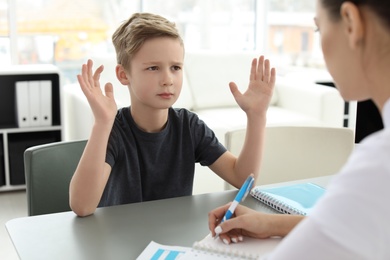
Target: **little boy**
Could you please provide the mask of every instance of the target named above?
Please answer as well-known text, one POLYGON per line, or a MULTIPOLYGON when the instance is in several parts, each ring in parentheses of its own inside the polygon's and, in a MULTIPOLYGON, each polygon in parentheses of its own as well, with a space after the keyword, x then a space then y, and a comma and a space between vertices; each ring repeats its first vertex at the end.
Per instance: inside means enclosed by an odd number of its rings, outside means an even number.
POLYGON ((70 206, 77 215, 84 216, 92 214, 98 206, 107 206, 189 195, 192 191, 195 163, 200 162, 203 166, 208 166, 219 176, 236 187, 240 187, 250 173, 257 175, 260 165, 267 108, 271 98, 275 80, 275 70, 270 68, 269 61, 261 57, 253 60, 250 75, 250 82, 247 91, 242 94, 234 83, 230 83, 230 89, 238 104, 247 114, 247 130, 245 144, 238 159, 219 142, 211 129, 193 113, 185 109, 175 109, 171 107, 178 98, 182 87, 184 52, 183 42, 174 24, 161 16, 145 13, 135 13, 116 30, 112 37, 117 56, 116 74, 119 81, 129 89, 131 106, 117 110, 111 82, 105 85, 105 94, 101 91, 99 77, 103 69, 102 65, 93 73, 91 60, 82 66, 82 73, 76 77, 92 109, 95 120, 91 134, 70 185, 70 206))

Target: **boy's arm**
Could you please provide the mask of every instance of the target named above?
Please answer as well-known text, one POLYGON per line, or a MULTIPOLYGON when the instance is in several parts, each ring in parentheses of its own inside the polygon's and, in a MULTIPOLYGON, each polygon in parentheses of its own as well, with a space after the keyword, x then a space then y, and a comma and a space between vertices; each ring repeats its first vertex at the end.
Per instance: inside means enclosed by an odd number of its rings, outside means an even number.
POLYGON ((107 135, 104 130, 100 129, 100 125, 93 125, 92 133, 88 141, 78 165, 70 183, 69 193, 70 207, 78 216, 87 216, 93 214, 98 205, 109 177, 112 168, 105 162, 107 143, 109 131, 107 135))
POLYGON ((257 179, 263 153, 263 148, 266 120, 266 114, 272 95, 275 83, 276 72, 274 68, 271 69, 269 61, 260 56, 259 60, 253 59, 250 74, 250 82, 247 90, 243 93, 241 93, 235 83, 230 83, 230 89, 236 101, 241 108, 247 114, 247 125, 245 141, 240 154, 237 158, 229 152, 225 152, 219 159, 210 166, 211 169, 228 182, 238 188, 241 186, 249 174, 253 173, 257 179))
POLYGON ((82 156, 70 183, 69 196, 70 202, 70 206, 75 213, 80 216, 85 216, 93 214, 100 200, 109 176, 111 168, 105 161, 107 145, 109 137, 117 111, 117 107, 114 98, 112 85, 108 82, 105 86, 105 95, 101 92, 99 81, 100 74, 103 70, 102 65, 92 74, 92 61, 88 59, 88 62, 82 66, 82 73, 77 77, 83 92, 87 98, 94 115, 95 121, 90 137, 85 148, 82 156))

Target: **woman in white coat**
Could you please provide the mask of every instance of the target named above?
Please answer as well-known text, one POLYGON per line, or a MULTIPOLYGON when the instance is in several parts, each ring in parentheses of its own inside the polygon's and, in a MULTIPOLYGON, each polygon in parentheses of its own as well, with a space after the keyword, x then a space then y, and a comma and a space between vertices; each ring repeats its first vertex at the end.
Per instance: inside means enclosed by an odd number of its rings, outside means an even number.
POLYGON ((218 223, 227 209, 228 205, 213 210, 209 215, 209 227, 213 235, 218 234, 225 243, 240 242, 247 236, 264 238, 276 235, 285 237, 279 246, 266 259, 390 259, 390 209, 388 201, 390 197, 390 28, 390 1, 378 0, 317 0, 315 23, 321 36, 321 44, 326 64, 343 98, 348 101, 354 100, 361 101, 371 98, 380 111, 384 124, 384 129, 372 134, 364 139, 354 151, 346 164, 331 182, 324 197, 320 200, 309 216, 304 218, 299 216, 263 214, 241 206, 237 208, 235 217, 223 223, 218 223))

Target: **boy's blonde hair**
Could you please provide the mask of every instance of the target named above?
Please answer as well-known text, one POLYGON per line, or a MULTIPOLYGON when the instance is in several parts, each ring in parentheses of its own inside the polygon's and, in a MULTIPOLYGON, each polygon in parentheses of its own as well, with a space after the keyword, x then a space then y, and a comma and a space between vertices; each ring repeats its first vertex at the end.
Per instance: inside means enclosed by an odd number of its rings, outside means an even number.
POLYGON ((123 66, 128 71, 130 67, 130 62, 134 55, 136 54, 143 44, 147 40, 159 37, 168 37, 178 39, 183 46, 183 41, 174 23, 161 16, 149 13, 134 13, 127 21, 123 22, 121 26, 113 33, 112 40, 116 51, 117 63, 123 66))

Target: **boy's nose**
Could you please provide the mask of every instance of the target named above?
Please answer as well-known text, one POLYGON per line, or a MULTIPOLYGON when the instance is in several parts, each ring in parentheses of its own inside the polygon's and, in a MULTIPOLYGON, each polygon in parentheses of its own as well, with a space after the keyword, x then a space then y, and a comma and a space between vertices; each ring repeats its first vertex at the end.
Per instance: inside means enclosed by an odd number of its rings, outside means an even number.
POLYGON ((165 86, 169 86, 173 85, 173 80, 172 76, 167 73, 167 75, 166 73, 162 80, 162 84, 160 85, 165 86))
POLYGON ((171 80, 167 80, 169 81, 164 81, 163 86, 169 86, 173 85, 173 81, 171 80))

